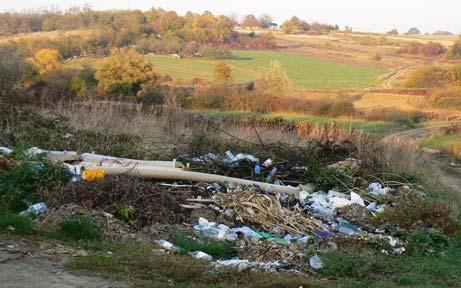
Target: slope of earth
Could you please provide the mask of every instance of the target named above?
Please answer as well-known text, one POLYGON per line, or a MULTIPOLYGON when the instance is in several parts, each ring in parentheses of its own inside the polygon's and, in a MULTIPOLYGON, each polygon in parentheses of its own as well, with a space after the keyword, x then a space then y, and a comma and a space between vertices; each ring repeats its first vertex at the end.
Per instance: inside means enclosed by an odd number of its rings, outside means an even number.
MULTIPOLYGON (((286 70, 289 77, 296 88, 364 88, 377 85, 379 77, 390 72, 386 69, 373 67, 360 67, 323 60, 314 57, 310 57, 283 52, 273 51, 246 51, 238 50, 232 52, 232 55, 225 60, 230 66, 232 70, 232 74, 236 82, 247 82, 252 80, 256 71, 261 67, 267 67, 272 60, 280 61, 286 70)), ((215 65, 218 60, 213 58, 201 57, 174 59, 172 57, 163 55, 151 55, 146 56, 154 65, 160 74, 182 79, 192 79, 198 77, 203 78, 209 81, 213 81, 213 70, 215 65)), ((83 64, 95 65, 96 59, 80 59, 68 62, 69 67, 80 68, 83 64)))
POLYGON ((405 67, 430 63, 440 60, 436 58, 397 53, 400 47, 410 42, 415 42, 426 43, 430 41, 438 42, 447 47, 451 46, 457 38, 441 38, 438 36, 417 37, 407 38, 410 36, 390 36, 382 34, 357 33, 337 32, 331 32, 330 34, 317 36, 313 35, 287 35, 279 33, 274 34, 282 52, 290 52, 301 55, 309 56, 332 61, 339 63, 345 63, 351 65, 391 68, 395 70, 399 70, 405 67))

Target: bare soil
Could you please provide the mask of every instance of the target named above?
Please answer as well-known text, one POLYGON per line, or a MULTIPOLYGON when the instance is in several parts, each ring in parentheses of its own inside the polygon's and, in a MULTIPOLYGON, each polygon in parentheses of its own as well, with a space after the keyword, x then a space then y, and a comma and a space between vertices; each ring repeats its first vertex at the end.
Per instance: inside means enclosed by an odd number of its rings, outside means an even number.
MULTIPOLYGON (((92 277, 76 275, 64 270, 64 265, 72 259, 72 256, 64 253, 66 249, 55 249, 38 245, 38 242, 32 242, 27 240, 7 239, 0 234, 0 286, 4 288, 21 288, 25 287, 44 288, 72 288, 76 287, 95 288, 124 287, 131 287, 128 283, 107 280, 97 277, 92 277)), ((72 249, 67 250, 72 252, 72 249)))

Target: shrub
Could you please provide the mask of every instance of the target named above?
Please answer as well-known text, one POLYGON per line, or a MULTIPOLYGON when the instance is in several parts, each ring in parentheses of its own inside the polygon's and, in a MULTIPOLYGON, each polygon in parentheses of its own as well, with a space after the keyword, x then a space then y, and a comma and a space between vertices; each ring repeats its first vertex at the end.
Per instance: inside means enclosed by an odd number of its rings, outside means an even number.
POLYGON ((460 59, 461 57, 461 41, 457 41, 450 49, 446 55, 447 59, 453 60, 460 59))
POLYGON ((412 126, 423 121, 429 117, 425 113, 417 111, 404 111, 399 109, 391 108, 385 108, 383 109, 375 109, 366 112, 363 116, 364 119, 370 121, 379 121, 394 122, 400 125, 412 126))
POLYGON ((414 42, 412 42, 399 49, 399 53, 409 54, 416 55, 422 55, 426 57, 433 57, 438 56, 444 53, 445 53, 446 49, 439 43, 432 42, 426 43, 414 42))
POLYGON ((68 180, 67 179, 67 173, 62 167, 44 160, 42 157, 32 157, 23 155, 19 157, 19 163, 9 171, 0 174, 0 201, 8 208, 14 211, 20 211, 26 209, 28 203, 37 201, 37 193, 43 190, 50 189, 59 185, 68 180))
POLYGON ((4 211, 5 207, 0 207, 3 211, 0 211, 0 231, 2 231, 6 230, 10 227, 14 228, 11 232, 18 234, 30 234, 33 232, 32 221, 30 217, 22 216, 10 213, 6 211, 4 211))
POLYGON ((426 66, 417 69, 411 72, 407 77, 405 81, 405 87, 410 88, 429 88, 438 87, 449 84, 455 83, 461 81, 461 73, 457 72, 458 69, 454 68, 446 68, 438 66, 426 66))
POLYGON ((93 224, 91 219, 87 217, 75 217, 66 219, 61 223, 59 228, 57 232, 61 237, 77 241, 84 240, 96 240, 100 238, 99 232, 96 226, 93 224))
POLYGON ((134 50, 123 48, 111 49, 111 55, 108 57, 101 60, 97 66, 96 78, 98 81, 98 88, 101 94, 113 97, 139 96, 138 92, 142 91, 144 88, 149 89, 156 84, 159 77, 152 65, 141 55, 134 50))
POLYGON ((389 223, 397 226, 403 229, 410 230, 421 228, 435 228, 439 229, 444 233, 448 235, 454 235, 459 234, 460 226, 457 220, 457 214, 447 203, 437 200, 422 197, 410 194, 410 195, 396 198, 393 206, 386 207, 383 212, 379 214, 380 219, 385 223, 389 223))
POLYGON ((333 102, 328 102, 324 103, 317 109, 316 114, 328 116, 332 117, 349 116, 354 116, 356 111, 354 106, 352 102, 348 101, 335 101, 333 102))
POLYGON ((461 86, 448 86, 450 87, 438 88, 432 90, 429 96, 429 102, 431 106, 439 108, 448 108, 461 110, 461 86))
POLYGON ((417 255, 424 254, 441 253, 446 251, 453 247, 453 244, 450 238, 443 234, 439 232, 432 231, 416 230, 417 231, 410 232, 404 235, 403 239, 408 243, 407 248, 408 253, 417 255))

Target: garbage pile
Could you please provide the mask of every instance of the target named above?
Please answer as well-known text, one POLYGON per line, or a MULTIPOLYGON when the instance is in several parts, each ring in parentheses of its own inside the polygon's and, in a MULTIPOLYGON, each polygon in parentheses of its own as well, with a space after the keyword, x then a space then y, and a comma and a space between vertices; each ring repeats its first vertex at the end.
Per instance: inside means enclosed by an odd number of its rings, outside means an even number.
MULTIPOLYGON (((50 212, 44 203, 30 207, 24 214, 41 214, 38 223, 51 223, 69 207, 64 204, 77 203, 79 207, 101 211, 91 215, 106 219, 112 219, 122 205, 132 205, 134 213, 128 224, 120 225, 119 221, 110 221, 105 224, 112 223, 108 229, 130 234, 156 224, 170 224, 183 225, 185 230, 191 237, 201 239, 205 238, 233 243, 242 259, 216 259, 202 251, 191 251, 191 257, 212 262, 215 268, 232 267, 241 270, 256 268, 268 271, 280 271, 313 272, 323 268, 322 253, 338 249, 338 245, 352 241, 380 241, 386 243, 386 248, 380 251, 387 254, 400 254, 405 252, 404 242, 388 234, 388 230, 376 219, 386 207, 385 197, 411 188, 404 185, 390 186, 375 180, 364 189, 354 188, 343 190, 316 191, 314 183, 304 183, 303 178, 308 167, 298 163, 276 162, 269 158, 263 161, 251 155, 241 153, 235 155, 229 151, 223 155, 209 154, 199 157, 180 156, 181 161, 143 161, 86 153, 79 155, 74 152, 49 151, 33 148, 27 151, 32 154, 43 154, 52 161, 61 162, 70 174, 72 183, 54 193, 48 204, 54 207, 50 212), (215 220, 199 216, 196 223, 191 223, 193 211, 198 213, 208 209, 215 220), (248 175, 239 178, 230 176, 242 175, 243 171, 248 175), (140 178, 155 179, 156 183, 146 180, 140 178)), ((360 161, 352 158, 328 166, 332 169, 354 171, 360 169, 360 161)), ((179 254, 182 250, 166 239, 156 239, 161 251, 179 254)), ((14 151, 1 148, 2 153, 8 154, 14 151)), ((70 209, 79 210, 74 205, 70 209)))

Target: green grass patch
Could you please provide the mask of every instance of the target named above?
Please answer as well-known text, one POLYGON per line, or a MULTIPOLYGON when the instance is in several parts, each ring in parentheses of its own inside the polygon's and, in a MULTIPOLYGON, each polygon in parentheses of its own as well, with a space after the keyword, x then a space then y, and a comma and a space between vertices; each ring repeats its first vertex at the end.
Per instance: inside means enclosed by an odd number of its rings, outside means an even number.
POLYGON ((11 233, 18 234, 31 234, 33 233, 32 220, 30 217, 22 216, 4 211, 0 212, 0 231, 10 231, 11 233), (10 230, 7 228, 11 227, 15 229, 10 230))
POLYGON ((439 149, 454 144, 460 144, 461 142, 461 136, 453 135, 449 135, 447 136, 435 136, 425 139, 422 140, 421 143, 422 146, 430 148, 439 149))
POLYGON ((61 238, 77 241, 85 240, 84 241, 92 240, 96 240, 100 238, 100 234, 98 228, 94 225, 89 217, 75 217, 66 219, 61 223, 56 235, 63 237, 61 238))
POLYGON ((334 277, 350 281, 354 279, 355 284, 347 287, 452 287, 458 287, 461 276, 461 248, 458 246, 449 248, 445 253, 428 255, 424 254, 400 255, 386 255, 377 251, 373 252, 360 250, 354 250, 346 252, 342 251, 336 251, 323 256, 326 266, 321 272, 322 276, 329 277, 334 277))
POLYGON ((219 272, 212 272, 213 268, 210 263, 192 258, 188 255, 178 254, 172 254, 162 255, 152 252, 153 247, 145 244, 123 244, 112 248, 112 257, 105 253, 100 253, 78 258, 73 262, 67 264, 65 268, 75 271, 101 275, 120 280, 129 280, 136 284, 135 287, 235 287, 246 287, 251 288, 274 287, 327 287, 331 286, 322 284, 331 282, 326 280, 319 281, 307 276, 279 273, 268 273, 245 271, 238 273, 232 270, 219 272))
MULTIPOLYGON (((283 52, 271 51, 253 51, 235 50, 230 57, 226 60, 232 71, 232 76, 236 82, 248 82, 252 80, 256 71, 261 67, 267 67, 271 61, 276 60, 282 63, 286 71, 294 86, 298 88, 365 88, 377 85, 377 79, 382 75, 388 73, 388 69, 368 67, 360 67, 337 63, 316 58, 283 52)), ((213 82, 213 70, 215 65, 218 60, 213 58, 201 57, 177 59, 164 55, 146 56, 155 66, 156 70, 163 75, 167 74, 174 78, 189 79, 200 77, 213 82)), ((82 68, 84 64, 91 65, 95 65, 96 60, 85 60, 71 61, 68 65, 75 68, 82 68)))
POLYGON ((234 247, 231 243, 223 241, 219 241, 211 239, 206 238, 200 239, 192 239, 181 233, 177 231, 174 235, 174 244, 180 248, 181 248, 184 253, 190 252, 201 251, 206 253, 210 255, 216 259, 226 259, 231 258, 236 256, 236 251, 234 247))
POLYGON ((345 129, 356 129, 375 136, 385 136, 390 134, 415 128, 413 127, 409 127, 392 122, 378 121, 369 121, 357 119, 339 118, 334 118, 323 116, 319 116, 303 114, 281 113, 256 113, 252 112, 220 111, 197 111, 197 112, 212 116, 249 117, 260 117, 264 119, 272 119, 277 118, 289 121, 304 122, 322 126, 326 125, 330 126, 335 125, 345 129))

